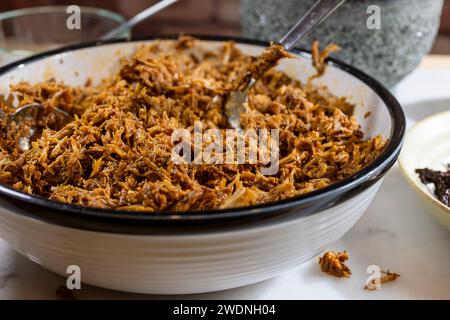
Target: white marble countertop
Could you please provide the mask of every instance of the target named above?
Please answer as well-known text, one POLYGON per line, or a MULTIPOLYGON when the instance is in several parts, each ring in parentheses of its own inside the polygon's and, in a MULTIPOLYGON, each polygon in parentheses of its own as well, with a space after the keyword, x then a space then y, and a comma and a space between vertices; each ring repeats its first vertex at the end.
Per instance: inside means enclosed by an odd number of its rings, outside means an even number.
MULTIPOLYGON (((332 250, 347 250, 350 255, 349 265, 353 273, 349 279, 338 279, 324 274, 319 270, 317 258, 276 278, 251 286, 213 293, 187 296, 168 296, 168 298, 205 299, 409 299, 450 299, 450 233, 429 216, 421 206, 420 202, 404 180, 396 165, 387 175, 375 199, 360 221, 338 242, 331 247, 332 250), (374 264, 402 275, 396 282, 385 284, 380 291, 365 291, 363 287, 368 275, 365 268, 374 264)), ((65 283, 65 279, 44 269, 15 252, 0 239, 0 299, 57 299, 55 292, 58 286, 65 283)), ((398 86, 397 95, 405 109, 409 124, 429 114, 450 109, 450 64, 447 69, 441 63, 437 69, 428 61, 418 69, 398 86)), ((74 293, 77 299, 142 299, 165 298, 158 296, 129 294, 102 289, 82 284, 82 289, 74 293)))

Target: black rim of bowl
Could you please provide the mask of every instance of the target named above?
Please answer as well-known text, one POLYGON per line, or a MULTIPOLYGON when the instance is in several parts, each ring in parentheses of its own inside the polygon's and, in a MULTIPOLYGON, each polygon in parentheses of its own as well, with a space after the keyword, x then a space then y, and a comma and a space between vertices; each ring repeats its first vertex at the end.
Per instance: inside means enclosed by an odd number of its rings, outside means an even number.
MULTIPOLYGON (((167 226, 193 226, 218 225, 231 222, 253 222, 266 218, 271 218, 288 210, 293 210, 302 206, 318 205, 319 209, 313 212, 298 210, 291 215, 295 218, 320 212, 326 205, 330 207, 352 196, 352 190, 365 189, 380 179, 395 162, 399 154, 403 140, 405 129, 405 117, 402 109, 396 98, 379 82, 356 68, 333 58, 328 58, 326 64, 344 71, 359 79, 375 92, 387 106, 392 122, 391 131, 388 143, 383 152, 375 160, 358 172, 340 181, 321 189, 306 194, 275 202, 235 208, 178 212, 171 211, 155 212, 140 212, 86 207, 53 201, 43 197, 32 195, 18 191, 6 185, 0 185, 0 196, 27 209, 24 214, 54 223, 69 226, 100 231, 111 231, 108 225, 116 225, 112 229, 116 232, 130 233, 137 224, 148 223, 149 227, 163 224, 167 226), (41 214, 42 209, 49 209, 63 214, 41 214), (85 221, 80 224, 81 219, 85 221)), ((178 35, 164 36, 152 36, 130 40, 124 39, 88 42, 66 46, 62 48, 41 53, 10 64, 0 68, 0 75, 24 67, 28 64, 58 54, 102 45, 128 42, 149 41, 159 39, 175 39, 178 35)), ((267 47, 269 42, 238 37, 211 36, 195 35, 199 40, 222 41, 232 40, 238 43, 267 47)), ((302 57, 310 59, 311 55, 309 50, 295 49, 292 52, 302 57)))

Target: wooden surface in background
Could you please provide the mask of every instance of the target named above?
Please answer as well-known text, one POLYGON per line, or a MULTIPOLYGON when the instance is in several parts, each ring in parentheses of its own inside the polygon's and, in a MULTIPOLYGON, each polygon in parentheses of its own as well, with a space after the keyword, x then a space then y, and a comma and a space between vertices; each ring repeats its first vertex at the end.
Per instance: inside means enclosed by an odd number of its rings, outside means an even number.
MULTIPOLYGON (((239 19, 239 0, 181 0, 150 19, 141 23, 133 29, 133 35, 137 37, 152 34, 171 34, 183 32, 186 33, 236 35, 240 34, 239 19)), ((52 5, 68 5, 72 4, 102 8, 117 12, 128 18, 129 18, 158 1, 156 0, 47 0, 0 0, 0 11, 4 11, 33 6, 52 5)))
POLYGON ((429 55, 425 57, 421 63, 421 67, 429 69, 450 69, 450 56, 448 55, 429 55))
MULTIPOLYGON (((137 37, 152 34, 174 34, 182 32, 196 34, 240 35, 239 18, 239 0, 182 0, 154 17, 150 20, 139 25, 133 29, 133 35, 137 37)), ((5 0, 0 1, 0 11, 4 11, 33 6, 52 5, 65 5, 76 4, 82 6, 90 6, 103 8, 118 12, 128 18, 132 16, 150 5, 157 2, 157 0, 5 0)), ((450 0, 445 0, 445 4, 441 21, 440 34, 433 49, 433 53, 446 54, 450 54, 450 0)))
POLYGON ((450 0, 445 0, 444 5, 441 21, 440 32, 444 34, 448 34, 450 37, 450 0))

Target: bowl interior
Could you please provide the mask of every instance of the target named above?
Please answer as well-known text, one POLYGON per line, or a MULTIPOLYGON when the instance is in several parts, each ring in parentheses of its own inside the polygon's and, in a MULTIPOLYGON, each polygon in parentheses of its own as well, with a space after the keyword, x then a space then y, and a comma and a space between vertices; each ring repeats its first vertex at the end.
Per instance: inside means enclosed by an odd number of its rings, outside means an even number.
MULTIPOLYGON (((29 63, 22 68, 18 68, 4 74, 0 75, 0 94, 8 94, 10 84, 25 81, 35 83, 53 79, 69 85, 84 85, 89 78, 93 84, 97 84, 104 78, 110 76, 119 69, 120 59, 131 55, 134 51, 135 47, 152 41, 137 41, 109 44, 95 47, 91 47, 62 53, 29 63)), ((339 97, 346 97, 348 101, 356 106, 354 114, 367 137, 371 137, 380 133, 386 140, 390 137, 393 125, 386 105, 379 95, 365 83, 356 77, 331 64, 323 76, 315 80, 315 84, 327 87, 331 93, 339 97)), ((278 68, 286 73, 291 77, 305 83, 310 76, 314 74, 315 70, 312 66, 308 54, 303 54, 297 59, 283 59, 278 68)), ((238 48, 247 54, 255 55, 261 52, 264 48, 263 46, 237 43, 238 48)), ((206 48, 211 49, 221 45, 222 41, 208 41, 204 40, 201 45, 206 48)), ((164 40, 166 44, 172 40, 164 40)))
MULTIPOLYGON (((253 221, 256 217, 264 218, 281 211, 296 209, 298 214, 307 215, 318 211, 319 203, 322 208, 331 206, 343 199, 343 193, 348 198, 378 180, 396 160, 402 143, 404 128, 404 115, 397 101, 384 87, 368 76, 338 61, 330 59, 326 73, 314 81, 317 86, 326 86, 331 93, 339 97, 344 97, 356 106, 354 114, 361 126, 366 138, 379 134, 390 141, 380 157, 365 168, 349 177, 317 191, 273 203, 228 209, 219 209, 206 212, 172 212, 154 213, 150 215, 146 213, 138 214, 132 212, 90 208, 64 204, 24 194, 0 185, 1 193, 18 200, 40 206, 102 219, 125 219, 135 221, 198 222, 214 221, 247 218, 253 221), (301 211, 300 206, 312 208, 310 213, 301 211)), ((130 56, 138 46, 156 40, 140 40, 131 42, 115 41, 101 44, 97 43, 76 45, 52 52, 44 53, 0 70, 0 94, 9 95, 9 85, 22 81, 36 83, 52 79, 71 85, 84 85, 88 79, 95 85, 105 78, 115 73, 120 68, 120 59, 130 56)), ((283 60, 278 68, 284 71, 290 76, 305 83, 309 77, 315 73, 309 52, 298 51, 296 59, 283 60)), ((269 44, 252 40, 236 39, 237 47, 245 53, 254 55, 259 53, 269 44)), ((213 40, 205 39, 200 43, 203 47, 212 49, 223 44, 224 39, 215 36, 213 40)), ((161 47, 173 40, 162 40, 161 47)))

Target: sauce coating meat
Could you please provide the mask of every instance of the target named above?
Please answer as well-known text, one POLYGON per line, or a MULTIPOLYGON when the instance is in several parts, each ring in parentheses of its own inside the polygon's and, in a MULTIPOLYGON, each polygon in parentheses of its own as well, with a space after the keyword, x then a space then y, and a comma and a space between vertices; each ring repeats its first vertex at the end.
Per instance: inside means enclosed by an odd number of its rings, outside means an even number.
MULTIPOLYGON (((360 170, 378 156, 385 146, 385 141, 379 136, 365 139, 358 123, 352 115, 353 106, 344 99, 333 96, 324 87, 316 87, 310 83, 303 84, 272 68, 263 73, 249 93, 246 113, 241 116, 241 128, 246 129, 279 129, 279 169, 275 175, 262 175, 260 164, 175 164, 170 157, 174 145, 171 136, 175 129, 186 129, 193 133, 194 123, 199 120, 205 129, 218 129, 223 132, 229 128, 224 111, 225 96, 243 76, 248 76, 248 65, 256 59, 243 53, 230 41, 213 50, 205 50, 198 40, 185 36, 177 41, 163 41, 142 45, 131 57, 124 61, 116 74, 97 86, 74 87, 52 81, 37 84, 21 83, 12 86, 11 90, 18 96, 20 106, 33 102, 40 103, 46 108, 58 108, 74 115, 74 120, 57 131, 43 125, 42 131, 24 152, 17 147, 17 131, 0 119, 0 182, 21 191, 66 203, 103 208, 142 211, 179 211, 237 207, 280 200, 313 191, 345 178, 360 170)), ((15 110, 2 102, 1 109, 7 115, 15 110)))

